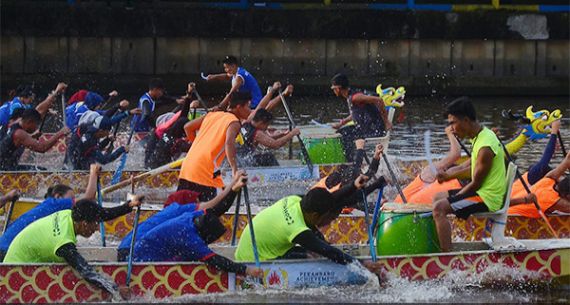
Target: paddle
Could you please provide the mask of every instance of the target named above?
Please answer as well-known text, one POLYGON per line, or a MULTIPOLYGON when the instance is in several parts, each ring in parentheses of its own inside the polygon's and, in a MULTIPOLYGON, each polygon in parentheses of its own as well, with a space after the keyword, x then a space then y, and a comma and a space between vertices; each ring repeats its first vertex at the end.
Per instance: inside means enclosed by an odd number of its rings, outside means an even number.
MULTIPOLYGON (((111 183, 114 184, 118 183, 121 179, 122 173, 126 164, 127 159, 128 155, 128 152, 125 152, 121 157, 119 165, 117 169, 112 178, 111 183)), ((134 125, 131 129, 127 142, 126 146, 128 147, 131 143, 136 127, 136 121, 134 125)))
MULTIPOLYGON (((172 162, 162 166, 138 175, 133 178, 134 182, 138 182, 151 177, 158 175, 167 171, 181 166, 181 165, 185 158, 180 159, 172 162)), ((104 194, 108 194, 116 190, 120 189, 129 185, 131 180, 125 180, 120 182, 113 184, 103 189, 102 192, 104 194)))
MULTIPOLYGON (((305 145, 300 136, 301 135, 296 136, 300 144, 303 157, 307 165, 309 172, 312 178, 313 172, 313 165, 311 161, 307 150, 305 145)), ((290 125, 292 128, 296 128, 295 121, 294 123, 292 114, 284 97, 281 90, 279 90, 279 96, 281 100, 287 115, 290 125)))
POLYGON ((120 122, 119 122, 115 124, 112 139, 114 139, 110 141, 109 145, 106 150, 108 152, 106 153, 111 153, 114 149, 114 143, 116 139, 118 131, 120 126, 120 122))
POLYGON ((458 136, 454 134, 455 137, 459 144, 463 150, 467 155, 469 157, 471 157, 471 154, 464 144, 458 136))
MULTIPOLYGON (((103 207, 102 200, 102 194, 101 187, 100 178, 98 175, 97 180, 97 197, 98 205, 101 207, 103 207)), ((100 223, 100 229, 101 237, 102 247, 106 247, 105 232, 104 222, 102 220, 100 223)))
MULTIPOLYGON (((140 205, 136 210, 133 227, 133 232, 130 245, 129 251, 126 282, 126 287, 129 287, 131 280, 132 273, 133 257, 134 249, 138 227, 141 209, 140 205)), ((134 177, 131 177, 131 192, 134 197, 134 192, 135 186, 134 177)))
POLYGON ((372 225, 370 222, 369 208, 367 198, 365 191, 361 188, 361 192, 363 203, 364 203, 365 221, 367 227, 368 237, 368 241, 370 250, 370 254, 372 258, 373 261, 376 261, 376 252, 374 246, 373 236, 372 229, 372 225))
MULTIPOLYGON (((66 108, 65 95, 63 91, 61 94, 61 96, 62 114, 63 126, 64 128, 68 126, 67 123, 66 114, 65 112, 66 108)), ((66 165, 66 161, 69 161, 71 164, 72 165, 68 167, 68 170, 71 172, 73 166, 72 163, 73 163, 69 158, 69 151, 67 148, 65 152, 64 163, 64 169, 66 165)), ((67 135, 64 139, 64 141, 67 145, 67 135)))
POLYGON ((373 215, 372 223, 368 230, 370 247, 371 247, 371 253, 372 261, 376 263, 377 259, 376 249, 373 249, 374 245, 373 246, 373 241, 379 216, 379 215, 381 211, 380 209, 382 204, 381 203, 383 192, 384 186, 382 186, 379 190, 378 196, 376 201, 374 210, 373 215))
POLYGON ((407 200, 399 184, 396 176, 390 165, 386 154, 385 153, 381 155, 385 163, 388 170, 396 188, 403 202, 403 203, 407 203, 407 200))
POLYGON ((231 246, 235 246, 236 243, 237 233, 239 222, 239 213, 241 201, 241 196, 242 192, 241 189, 237 196, 236 200, 236 204, 233 223, 233 228, 231 240, 231 246))
POLYGON ((559 142, 563 155, 564 158, 567 154, 563 141, 563 139, 562 139, 560 131, 558 131, 557 134, 559 142))
MULTIPOLYGON (((533 200, 533 204, 534 204, 538 212, 541 217, 546 223, 549 229, 553 235, 557 238, 559 238, 558 235, 550 223, 550 222, 542 210, 540 206, 537 201, 538 200, 533 200)), ((525 190, 528 194, 531 194, 531 191, 529 187, 525 181, 517 167, 516 172, 516 177, 519 179, 525 190)), ((504 144, 501 140, 497 137, 502 146, 506 156, 509 162, 511 162, 515 164, 504 144)), ((506 194, 509 195, 511 194, 506 194)))
POLYGON ((244 198, 246 209, 247 216, 251 238, 256 267, 260 268, 260 262, 258 250, 255 238, 254 229, 252 219, 251 209, 250 205, 248 189, 244 184, 243 189, 244 198))
POLYGON ((2 233, 4 234, 6 231, 9 225, 11 217, 12 217, 13 211, 16 203, 19 198, 19 196, 14 196, 11 201, 11 203, 9 209, 7 210, 7 214, 5 220, 2 233))

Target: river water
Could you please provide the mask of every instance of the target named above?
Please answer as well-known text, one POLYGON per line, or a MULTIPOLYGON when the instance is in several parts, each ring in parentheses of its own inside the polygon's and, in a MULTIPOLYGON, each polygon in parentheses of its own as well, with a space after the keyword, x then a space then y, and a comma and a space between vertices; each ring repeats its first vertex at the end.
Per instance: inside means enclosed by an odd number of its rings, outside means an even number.
MULTIPOLYGON (((507 285, 503 283, 489 284, 487 279, 513 272, 511 270, 498 268, 489 274, 478 276, 472 274, 458 273, 439 281, 417 282, 394 278, 378 284, 373 280, 366 286, 336 288, 328 287, 304 289, 292 291, 259 289, 247 291, 208 295, 192 295, 160 301, 149 298, 137 298, 131 302, 214 303, 310 303, 314 304, 327 303, 390 303, 399 302, 416 303, 427 302, 492 304, 501 303, 570 303, 570 288, 560 289, 538 286, 507 285)), ((390 153, 402 157, 424 157, 423 131, 430 129, 432 133, 432 154, 437 155, 445 154, 447 147, 447 139, 443 131, 446 123, 442 115, 445 102, 449 102, 452 98, 428 97, 407 97, 405 107, 396 113, 396 122, 390 144, 390 153)), ((473 98, 480 121, 486 126, 498 128, 502 139, 506 141, 518 130, 517 124, 501 117, 501 109, 512 109, 514 113, 524 113, 528 106, 533 105, 535 111, 541 109, 561 109, 564 114, 570 114, 570 102, 568 97, 495 97, 473 98)), ((291 108, 301 127, 310 126, 312 118, 322 123, 334 122, 348 113, 344 102, 332 96, 326 97, 293 97, 289 99, 291 108)), ((539 160, 547 140, 543 139, 525 145, 519 153, 517 162, 522 169, 539 160)), ((564 117, 561 133, 564 139, 570 139, 570 119, 564 117)), ((287 121, 282 110, 277 110, 276 115, 275 126, 286 127, 287 121)), ((563 157, 558 149, 550 165, 557 165, 563 157)), ((280 155, 286 155, 286 149, 282 149, 280 155)), ((142 156, 132 158, 140 161, 142 156)), ((514 277, 521 276, 516 274, 510 274, 514 277)), ((89 240, 81 242, 89 244, 89 240)))

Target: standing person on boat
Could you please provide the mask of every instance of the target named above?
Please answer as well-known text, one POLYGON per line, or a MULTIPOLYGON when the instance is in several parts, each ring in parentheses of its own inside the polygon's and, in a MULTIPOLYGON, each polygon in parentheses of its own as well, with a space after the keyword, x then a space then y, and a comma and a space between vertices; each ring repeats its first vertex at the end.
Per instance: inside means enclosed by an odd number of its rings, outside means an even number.
POLYGON ((6 195, 0 196, 0 208, 4 207, 8 202, 10 202, 15 198, 19 197, 20 195, 18 190, 12 190, 8 192, 6 195))
MULTIPOLYGON (((253 219, 255 237, 260 261, 291 258, 307 258, 309 251, 319 254, 339 264, 348 264, 356 259, 327 243, 316 233, 320 227, 328 224, 337 217, 345 204, 345 200, 364 187, 367 177, 362 175, 350 184, 342 187, 337 191, 332 193, 322 188, 311 189, 305 196, 289 196, 282 199, 258 213, 253 219)), ((244 262, 250 262, 254 261, 250 232, 248 224, 241 235, 235 255, 237 261, 244 262)))
MULTIPOLYGON (((0 236, 0 261, 1 261, 13 240, 21 231, 34 221, 52 214, 59 211, 72 208, 76 201, 75 197, 75 193, 69 185, 58 184, 49 188, 44 196, 45 200, 22 215, 12 222, 2 236, 0 236)), ((101 166, 97 164, 91 164, 89 178, 86 189, 80 199, 95 200, 96 196, 96 189, 97 177, 101 170, 101 166)), ((104 220, 108 220, 124 214, 130 212, 130 210, 122 206, 111 208, 104 208, 104 220)))
POLYGON ((140 114, 141 110, 137 108, 131 110, 127 110, 129 104, 127 100, 122 100, 119 105, 109 110, 103 115, 93 111, 88 111, 82 116, 77 129, 72 135, 69 143, 68 150, 69 160, 73 169, 78 170, 87 170, 92 163, 106 164, 116 160, 119 156, 127 151, 128 147, 121 147, 110 153, 104 151, 111 139, 108 139, 109 134, 112 127, 131 114, 140 114), (120 111, 117 115, 116 111, 120 111), (105 138, 107 139, 100 141, 105 138))
POLYGON ((454 101, 448 105, 445 114, 454 134, 462 139, 467 138, 471 139, 472 145, 471 159, 459 165, 437 174, 438 181, 448 181, 465 172, 471 172, 471 181, 462 188, 439 193, 435 195, 433 206, 433 216, 438 234, 441 250, 446 252, 451 250, 451 227, 447 214, 455 214, 458 218, 467 219, 471 214, 483 212, 495 212, 502 207, 507 185, 506 177, 505 156, 503 148, 495 133, 486 127, 482 126, 477 120, 475 108, 467 98, 462 98, 454 101))
POLYGON ((349 107, 350 114, 338 123, 332 125, 333 128, 339 129, 351 121, 354 121, 355 127, 351 128, 349 132, 343 132, 339 131, 342 135, 342 139, 345 155, 348 161, 354 160, 356 166, 361 165, 366 155, 364 148, 366 138, 380 137, 384 136, 386 131, 391 130, 392 125, 388 118, 388 114, 385 108, 384 102, 381 97, 375 96, 367 95, 360 91, 352 89, 349 85, 349 81, 346 75, 342 74, 337 74, 332 79, 332 83, 331 88, 336 96, 345 99, 349 107), (354 146, 356 149, 353 159, 354 146))
POLYGON ((201 193, 199 201, 207 201, 213 199, 216 194, 216 189, 224 186, 221 176, 220 168, 226 156, 235 178, 238 168, 236 158, 236 151, 235 142, 241 126, 240 120, 244 120, 248 118, 251 112, 250 105, 251 98, 249 94, 237 92, 233 94, 227 111, 210 112, 204 116, 189 122, 184 126, 185 133, 192 145, 181 167, 178 190, 186 189, 201 193), (200 133, 196 136, 198 129, 200 133))
POLYGON ((88 238, 99 229, 99 222, 112 219, 130 213, 133 207, 141 205, 143 196, 134 196, 133 199, 115 209, 115 214, 111 215, 94 201, 89 199, 82 199, 78 201, 69 209, 62 210, 40 219, 30 224, 17 235, 12 242, 2 263, 9 264, 32 263, 59 263, 66 262, 82 276, 86 281, 116 296, 120 293, 123 298, 129 295, 129 287, 123 287, 119 290, 118 286, 113 282, 95 271, 79 253, 76 246, 78 235, 88 238))
MULTIPOLYGON (((21 108, 24 109, 33 109, 32 105, 35 95, 31 86, 22 86, 17 91, 17 96, 11 101, 4 104, 0 107, 0 126, 6 125, 16 110, 21 108)), ((47 114, 48 110, 59 95, 67 89, 67 84, 60 82, 52 92, 41 102, 35 108, 40 114, 42 118, 47 114)))
POLYGON ((149 83, 149 91, 142 95, 139 100, 138 104, 138 108, 142 110, 142 114, 136 114, 133 118, 131 122, 131 127, 137 132, 146 132, 153 128, 155 124, 156 118, 153 114, 154 114, 156 103, 164 94, 164 84, 161 78, 153 78, 149 83))
POLYGON ((231 80, 232 84, 229 93, 224 98, 220 104, 216 106, 213 110, 225 110, 231 99, 233 94, 237 92, 248 93, 251 95, 251 108, 255 109, 262 99, 262 92, 254 76, 242 67, 239 67, 238 59, 233 56, 226 56, 223 61, 223 65, 225 73, 210 75, 207 76, 207 81, 218 80, 226 81, 231 80))
POLYGON ((197 205, 185 205, 194 207, 187 208, 183 214, 167 219, 167 214, 171 214, 174 209, 180 210, 184 207, 174 203, 168 206, 163 214, 159 213, 149 219, 156 226, 143 228, 144 222, 139 229, 143 229, 137 237, 134 250, 133 260, 140 262, 191 261, 201 261, 210 266, 222 271, 257 277, 263 277, 263 269, 251 267, 239 263, 235 263, 229 259, 213 252, 207 245, 219 239, 225 233, 226 229, 219 219, 231 206, 236 195, 246 183, 247 177, 241 170, 234 180, 231 187, 228 187, 212 201, 197 205))
POLYGON ((181 153, 186 152, 190 149, 191 143, 186 140, 186 136, 184 130, 184 125, 190 121, 189 116, 190 109, 195 109, 199 107, 199 102, 196 100, 192 101, 191 97, 195 84, 189 83, 187 89, 187 94, 183 98, 181 109, 179 111, 179 106, 172 112, 165 113, 157 118, 156 127, 149 133, 147 142, 145 146, 145 167, 150 169, 159 167, 172 161, 181 153))
MULTIPOLYGON (((563 161, 555 168, 550 171, 542 178, 530 187, 531 193, 535 195, 535 198, 543 211, 546 213, 552 213, 556 211, 563 213, 570 213, 570 175, 564 173, 570 169, 570 153, 568 153, 563 161)), ((536 208, 532 201, 527 199, 524 204, 512 203, 509 209, 509 214, 514 214, 527 217, 538 218, 540 217, 536 208)), ((515 193, 514 192, 512 197, 522 198, 520 197, 528 197, 526 190, 522 189, 515 193)), ((529 181, 531 174, 529 170, 529 181)))
POLYGON ((42 118, 41 114, 35 109, 25 109, 20 119, 12 124, 7 130, 5 134, 0 141, 0 170, 5 171, 14 171, 37 170, 38 166, 19 164, 21 156, 26 148, 32 151, 40 153, 45 153, 58 143, 59 139, 63 138, 69 133, 69 129, 65 127, 60 130, 47 140, 38 141, 32 136, 37 130, 42 118))

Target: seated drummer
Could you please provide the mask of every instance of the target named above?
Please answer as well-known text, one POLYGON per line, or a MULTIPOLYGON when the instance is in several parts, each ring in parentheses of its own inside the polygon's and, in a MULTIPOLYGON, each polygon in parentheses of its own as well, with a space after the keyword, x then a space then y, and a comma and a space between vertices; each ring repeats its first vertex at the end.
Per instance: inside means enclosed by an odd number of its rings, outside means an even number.
POLYGON ((346 75, 342 74, 338 74, 333 77, 331 88, 336 96, 345 99, 348 104, 350 112, 348 116, 332 126, 333 128, 338 129, 342 127, 353 120, 356 127, 349 132, 341 132, 345 155, 348 161, 354 161, 357 165, 361 165, 365 156, 364 146, 366 138, 381 137, 385 135, 385 131, 392 129, 392 125, 388 118, 388 114, 385 108, 384 102, 381 97, 367 95, 360 91, 355 90, 349 87, 349 81, 346 75), (354 147, 356 147, 356 151, 353 158, 354 147))
MULTIPOLYGON (((135 243, 133 260, 139 262, 191 261, 201 261, 210 266, 222 271, 262 278, 263 274, 262 269, 248 266, 239 263, 235 263, 229 259, 213 252, 207 245, 219 239, 225 233, 226 229, 219 219, 231 206, 235 196, 246 183, 247 177, 243 171, 238 171, 231 187, 227 187, 221 194, 211 201, 198 205, 193 208, 189 207, 187 211, 177 217, 166 220, 163 214, 158 213, 149 219, 157 225, 153 227, 149 226, 141 227, 142 232, 137 232, 137 239, 135 243), (161 224, 157 222, 156 216, 165 220, 161 224)), ((171 204, 164 210, 170 213, 170 209, 179 209, 176 204, 171 204)))
POLYGON ((570 169, 570 153, 568 153, 563 161, 555 168, 547 173, 544 178, 540 179, 533 185, 530 188, 534 198, 529 198, 524 189, 516 193, 513 193, 513 197, 521 198, 525 196, 527 200, 523 202, 524 204, 516 205, 520 202, 511 202, 511 206, 509 209, 509 214, 521 215, 526 217, 539 218, 540 216, 536 208, 533 203, 527 203, 532 199, 536 199, 542 210, 546 213, 552 213, 556 211, 563 213, 570 213, 570 175, 564 173, 570 169))
MULTIPOLYGON (((324 241, 321 234, 316 233, 320 227, 328 224, 337 217, 344 205, 343 198, 347 198, 363 187, 368 177, 361 175, 352 184, 344 186, 337 191, 332 193, 322 188, 311 189, 304 197, 295 195, 286 197, 278 201, 271 206, 263 210, 253 218, 255 237, 260 261, 280 259, 308 257, 308 251, 319 254, 335 262, 343 265, 355 261, 353 257, 330 245, 324 241)), ((250 232, 248 224, 241 235, 235 254, 236 260, 242 262, 253 262, 254 258, 250 232)))
MULTIPOLYGON (((77 234, 87 238, 99 229, 99 223, 108 219, 109 212, 90 199, 81 199, 70 209, 61 210, 38 220, 29 225, 16 236, 10 246, 3 261, 4 264, 36 263, 57 263, 66 262, 74 269, 87 281, 116 297, 120 294, 123 298, 129 295, 129 287, 120 288, 113 282, 95 271, 79 253, 77 247, 77 234)), ((121 206, 122 212, 112 216, 118 217, 130 212, 133 206, 140 206, 143 196, 135 196, 132 200, 121 206)))
POLYGON ((454 134, 462 139, 467 138, 471 139, 472 145, 471 159, 459 165, 438 173, 437 178, 439 182, 453 179, 466 172, 471 172, 471 181, 462 188, 436 194, 433 203, 433 216, 438 234, 441 250, 446 252, 451 250, 451 227, 447 214, 455 214, 458 218, 466 219, 474 213, 487 212, 494 212, 502 208, 505 193, 507 188, 505 158, 504 150, 499 140, 494 132, 483 126, 477 121, 475 109, 467 97, 455 100, 447 106, 445 114, 454 134))

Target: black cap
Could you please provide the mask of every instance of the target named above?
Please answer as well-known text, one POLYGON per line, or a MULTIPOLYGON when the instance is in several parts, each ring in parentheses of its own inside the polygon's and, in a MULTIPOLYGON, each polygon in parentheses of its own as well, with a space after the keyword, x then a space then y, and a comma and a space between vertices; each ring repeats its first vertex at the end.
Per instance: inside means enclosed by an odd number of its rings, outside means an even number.
POLYGON ((28 85, 23 85, 25 86, 20 86, 17 88, 16 95, 19 97, 30 97, 34 95, 34 94, 32 86, 28 85))
POLYGON ((82 221, 95 222, 99 222, 103 220, 103 208, 98 205, 95 201, 87 199, 81 199, 73 206, 72 211, 72 217, 74 221, 82 221))
POLYGON ((225 233, 226 229, 219 219, 215 213, 204 213, 206 214, 194 218, 194 224, 203 240, 208 244, 212 243, 221 237, 225 233))
POLYGON ((340 86, 342 88, 348 88, 349 86, 349 81, 347 76, 341 73, 339 73, 334 76, 333 77, 331 80, 332 85, 336 86, 340 86))
POLYGON ((334 198, 332 194, 328 191, 322 188, 316 188, 311 190, 305 195, 301 201, 301 207, 303 211, 308 212, 315 212, 322 215, 328 212, 333 209, 334 203, 334 198))

